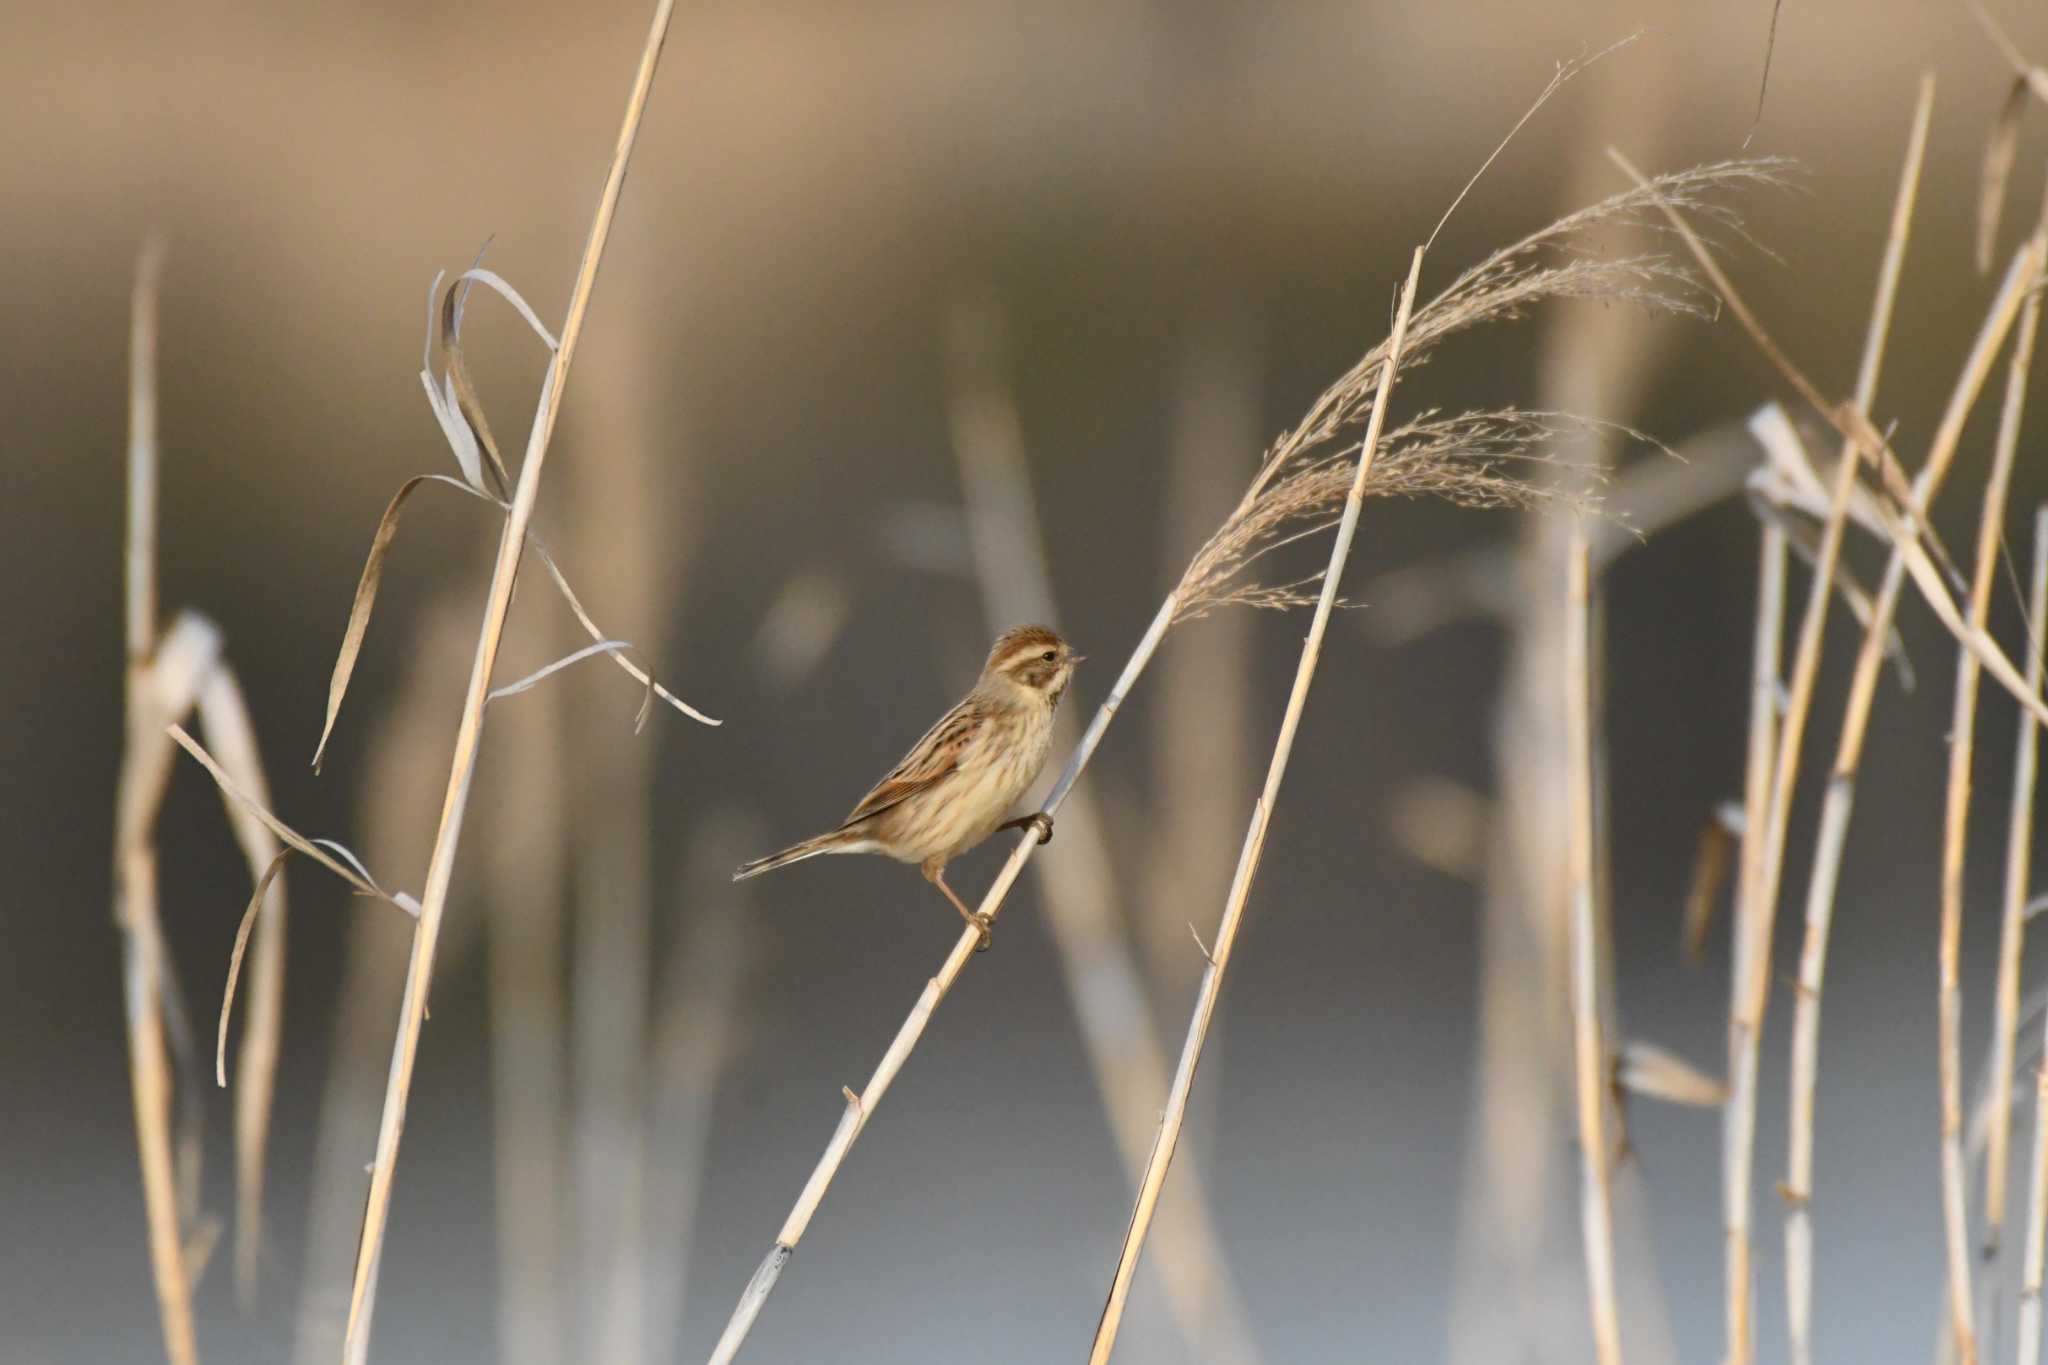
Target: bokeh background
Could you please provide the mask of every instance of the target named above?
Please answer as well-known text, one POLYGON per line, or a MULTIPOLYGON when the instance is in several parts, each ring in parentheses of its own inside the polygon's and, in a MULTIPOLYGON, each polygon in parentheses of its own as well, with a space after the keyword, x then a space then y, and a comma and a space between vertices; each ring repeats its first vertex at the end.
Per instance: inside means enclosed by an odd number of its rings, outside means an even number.
MULTIPOLYGON (((1494 247, 1621 185, 1605 146, 1662 169, 1753 152, 1797 159, 1792 189, 1744 194, 1730 264, 1788 350, 1831 390, 1848 389, 1919 73, 1939 75, 1934 134, 1879 418, 1921 450, 1991 291, 1969 264, 1978 161, 2011 71, 1961 4, 1789 0, 1757 117, 1770 5, 1567 4, 691 4, 676 19, 543 491, 540 524, 597 618, 723 729, 657 710, 636 737, 637 687, 593 662, 493 711, 410 1113, 379 1297, 380 1361, 694 1360, 704 1356, 839 1116, 954 937, 954 916, 910 871, 873 858, 813 863, 734 889, 729 867, 833 820, 969 680, 992 633, 963 486, 963 390, 1010 406, 1061 628, 1092 656, 1071 703, 1085 715, 1266 442, 1383 332, 1407 255, 1561 61, 1644 31, 1558 95, 1496 163, 1435 245, 1423 292, 1494 247), (1000 343, 963 368, 961 329, 1000 343)), ((144 235, 163 234, 161 600, 216 620, 252 709, 279 812, 304 831, 343 838, 391 885, 418 889, 438 807, 496 526, 481 505, 429 488, 411 506, 324 773, 309 771, 333 657, 375 519, 404 476, 453 468, 415 379, 428 282, 492 241, 488 261, 557 324, 648 15, 637 5, 68 6, 13 0, 0 47, 0 617, 0 865, 7 867, 0 986, 0 1362, 128 1362, 161 1356, 135 1156, 108 864, 121 728, 121 542, 128 288, 144 235)), ((1135 1361, 1561 1361, 1587 1359, 1557 960, 1485 929, 1505 634, 1482 616, 1392 639, 1404 597, 1531 533, 1513 515, 1373 503, 1311 702, 1172 1184, 1119 1358, 1135 1361), (1182 1312, 1157 1277, 1203 1209, 1228 1280, 1182 1312)), ((1125 1225, 1129 1188, 1044 892, 1060 890, 1141 1004, 1122 1037, 1177 1051, 1200 962, 1185 925, 1211 934, 1307 618, 1233 612, 1176 628, 1083 782, 1092 814, 1042 853, 832 1190, 749 1348, 758 1361, 1045 1362, 1085 1350, 1125 1225)), ((1937 1333, 1936 861, 1951 651, 1909 605, 1918 691, 1886 684, 1839 904, 1820 1101, 1818 1344, 1826 1361, 1920 1359, 1937 1333)), ((1616 563, 1605 584, 1614 929, 1622 1032, 1720 1067, 1726 927, 1695 966, 1678 952, 1679 918, 1700 822, 1739 788, 1756 524, 1739 497, 1711 502, 1616 563)), ((197 1294, 206 1360, 333 1359, 407 942, 401 917, 295 865, 284 1040, 255 1303, 239 1305, 225 1245, 197 1294)), ((1740 474, 1742 417, 1778 390, 1734 326, 1581 308, 1466 338, 1403 388, 1396 407, 1571 401, 1740 474)), ((1633 1358, 1708 1362, 1722 1349, 1715 1116, 1636 1103, 1621 1232, 1633 1358)), ((161 820, 162 914, 177 973, 207 1038, 248 880, 205 776, 182 760, 161 820)), ((1985 1037, 2013 709, 1987 687, 1965 964, 1968 1055, 1985 1037)), ((1766 1046, 1756 1223, 1763 1355, 1782 1354, 1778 1205, 1789 990, 1776 991, 1766 1046)), ((543 356, 509 311, 481 296, 470 312, 471 361, 495 424, 518 447, 543 356)), ((530 574, 501 672, 524 672, 577 642, 559 600, 530 574)), ((230 1099, 207 1085, 204 1206, 232 1213, 230 1099)), ((1990 441, 1980 417, 1939 525, 1965 546, 1990 441)), ((2011 218, 2029 219, 2044 149, 2037 110, 2023 138, 2011 218)), ((2047 480, 2028 435, 2014 492, 2014 556, 2047 480)), ((1813 730, 1833 744, 1849 638, 1838 625, 1813 730)), ((2003 5, 2020 46, 2048 57, 2048 18, 2003 5)), ((1802 887, 1813 812, 1800 802, 1786 886, 1802 887)), ((1000 856, 983 850, 954 879, 977 888, 1000 856)), ((2002 587, 1993 627, 2014 640, 2018 608, 2002 587)), ((1574 458, 1668 461, 1619 444, 1574 458)))

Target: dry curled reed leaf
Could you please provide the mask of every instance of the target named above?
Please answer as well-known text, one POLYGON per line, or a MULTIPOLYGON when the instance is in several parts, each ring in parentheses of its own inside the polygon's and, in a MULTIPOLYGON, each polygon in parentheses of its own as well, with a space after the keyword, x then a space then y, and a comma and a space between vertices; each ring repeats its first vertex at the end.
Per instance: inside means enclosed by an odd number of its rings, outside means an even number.
POLYGON ((617 653, 632 649, 630 643, 622 640, 602 640, 561 657, 513 682, 489 691, 485 699, 487 704, 526 692, 548 677, 586 659, 602 653, 617 653))
POLYGON ((217 1029, 216 1052, 216 1084, 223 1089, 228 1085, 225 1058, 233 1003, 248 943, 269 889, 296 850, 288 847, 279 850, 256 881, 253 893, 238 926, 231 954, 217 1029))
POLYGON ((445 475, 423 474, 408 478, 390 500, 377 525, 353 601, 344 636, 332 673, 325 719, 311 767, 318 772, 360 653, 381 581, 385 558, 396 534, 403 509, 414 491, 428 481, 450 484, 467 492, 479 492, 445 475))
POLYGON ((1988 131, 1983 162, 1975 250, 1975 264, 1979 275, 1987 275, 1992 266, 1998 228, 2011 172, 2016 161, 2021 120, 2029 100, 2029 86, 2027 76, 2016 76, 1998 115, 1988 131))
MULTIPOLYGON (((331 678, 326 714, 311 766, 318 772, 360 654, 381 580, 385 558, 394 539, 405 503, 419 486, 430 481, 446 484, 510 512, 511 479, 463 361, 460 339, 466 296, 471 283, 480 283, 504 297, 551 352, 560 344, 514 287, 497 274, 477 264, 442 288, 445 272, 437 274, 429 290, 428 328, 420 377, 427 399, 463 477, 421 473, 406 480, 388 503, 374 533, 331 678), (443 356, 442 373, 437 381, 432 368, 436 350, 443 356)), ((607 637, 586 612, 552 555, 536 535, 527 539, 586 631, 602 647, 607 637)), ((622 649, 606 649, 625 672, 683 714, 714 727, 722 723, 688 705, 633 663, 622 649)), ((643 705, 638 724, 643 724, 648 707, 643 705)))
MULTIPOLYGON (((373 610, 385 563, 406 502, 420 485, 431 482, 451 487, 506 511, 508 503, 447 474, 420 474, 407 479, 392 498, 379 521, 359 582, 344 636, 330 680, 328 707, 312 765, 317 773, 355 669, 373 610)), ((609 640, 585 608, 550 551, 537 535, 528 535, 528 547, 539 559, 581 625, 598 646, 620 645, 609 640)), ((723 723, 699 711, 653 679, 652 674, 635 663, 623 647, 602 649, 633 679, 679 712, 701 723, 714 727, 723 723)), ((644 704, 637 726, 644 723, 647 708, 644 704)))
POLYGON ((349 884, 358 892, 393 905, 410 913, 417 913, 407 903, 411 898, 387 892, 362 869, 362 863, 351 854, 346 864, 331 854, 321 844, 332 846, 332 841, 316 841, 299 834, 241 788, 206 749, 178 724, 167 727, 167 733, 208 771, 222 792, 251 813, 285 844, 312 859, 349 884))
POLYGON ((1630 1093, 1688 1107, 1717 1108, 1726 1099, 1727 1087, 1720 1078, 1708 1075, 1677 1055, 1657 1045, 1640 1041, 1631 1041, 1624 1046, 1616 1062, 1615 1083, 1630 1093))
POLYGON ((1720 904, 1720 895, 1739 835, 1717 814, 1708 819, 1702 828, 1684 908, 1680 938, 1683 958, 1690 965, 1697 965, 1703 958, 1708 935, 1720 904))

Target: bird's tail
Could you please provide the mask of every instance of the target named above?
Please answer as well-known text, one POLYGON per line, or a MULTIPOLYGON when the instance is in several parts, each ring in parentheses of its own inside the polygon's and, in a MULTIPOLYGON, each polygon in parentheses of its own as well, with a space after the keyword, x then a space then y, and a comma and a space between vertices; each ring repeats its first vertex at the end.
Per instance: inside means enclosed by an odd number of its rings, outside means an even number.
POLYGON ((733 882, 745 880, 793 863, 824 854, 850 851, 843 832, 833 831, 807 839, 774 854, 748 862, 739 867, 733 875, 733 882))

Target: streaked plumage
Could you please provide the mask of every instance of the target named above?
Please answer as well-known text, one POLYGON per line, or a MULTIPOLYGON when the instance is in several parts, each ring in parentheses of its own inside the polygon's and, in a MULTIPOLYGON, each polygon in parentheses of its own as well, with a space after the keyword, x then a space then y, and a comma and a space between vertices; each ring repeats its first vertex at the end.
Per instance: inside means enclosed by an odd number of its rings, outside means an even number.
MULTIPOLYGON (((1035 780, 1048 756, 1054 714, 1081 656, 1046 626, 1024 626, 1008 631, 994 643, 976 686, 914 745, 897 766, 860 800, 839 827, 741 867, 734 875, 735 882, 821 854, 877 852, 918 866, 968 920, 987 928, 944 883, 945 864, 1004 826, 1004 816, 1035 780)), ((1011 825, 1041 822, 1042 837, 1050 838, 1050 820, 1034 815, 1011 825)))

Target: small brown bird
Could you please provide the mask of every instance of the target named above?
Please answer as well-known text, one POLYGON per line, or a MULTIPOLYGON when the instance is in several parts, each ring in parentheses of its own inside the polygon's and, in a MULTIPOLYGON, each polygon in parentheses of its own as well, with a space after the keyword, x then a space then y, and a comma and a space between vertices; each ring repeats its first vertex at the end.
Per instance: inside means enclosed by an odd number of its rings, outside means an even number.
POLYGON ((976 686, 934 725, 836 828, 738 868, 735 882, 817 855, 877 852, 919 867, 967 921, 980 929, 982 950, 989 945, 988 917, 969 910, 943 879, 946 864, 999 829, 1036 825, 1043 843, 1052 837, 1052 819, 1042 812, 1005 822, 1001 818, 1035 780, 1048 756, 1055 711, 1082 657, 1049 627, 1024 625, 1004 633, 993 645, 976 686))

